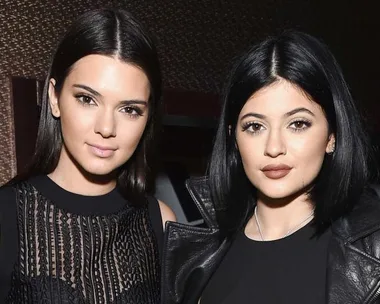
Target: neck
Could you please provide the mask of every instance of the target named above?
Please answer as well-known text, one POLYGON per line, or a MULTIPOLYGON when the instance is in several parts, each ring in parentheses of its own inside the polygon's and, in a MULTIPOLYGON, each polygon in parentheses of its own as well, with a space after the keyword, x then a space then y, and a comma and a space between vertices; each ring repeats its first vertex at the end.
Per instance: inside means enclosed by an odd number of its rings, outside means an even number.
POLYGON ((93 196, 105 194, 113 190, 116 186, 116 179, 114 173, 102 176, 93 175, 86 172, 68 155, 64 147, 63 146, 57 166, 54 171, 47 175, 54 181, 54 182, 67 191, 82 195, 93 196))
MULTIPOLYGON (((308 223, 313 217, 312 215, 314 207, 305 193, 284 199, 271 199, 259 193, 258 196, 256 214, 264 241, 267 241, 279 239, 298 230, 308 223)), ((248 237, 257 240, 262 240, 255 216, 253 215, 246 225, 245 232, 248 237)))

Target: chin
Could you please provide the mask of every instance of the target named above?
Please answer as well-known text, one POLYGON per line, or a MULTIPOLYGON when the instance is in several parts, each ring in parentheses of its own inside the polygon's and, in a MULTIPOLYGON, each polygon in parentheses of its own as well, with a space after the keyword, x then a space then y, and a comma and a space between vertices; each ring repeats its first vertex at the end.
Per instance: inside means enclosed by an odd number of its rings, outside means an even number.
POLYGON ((106 176, 111 174, 120 166, 116 164, 86 164, 82 166, 82 168, 87 174, 97 176, 106 176))
POLYGON ((275 200, 280 200, 285 198, 291 196, 291 194, 285 193, 269 192, 262 192, 263 195, 270 199, 275 200))
POLYGON ((294 197, 299 195, 305 191, 306 190, 302 187, 298 188, 291 188, 287 187, 281 188, 283 187, 278 188, 273 187, 269 188, 263 189, 258 189, 263 195, 270 199, 277 200, 283 200, 289 198, 289 199, 294 198, 294 197))

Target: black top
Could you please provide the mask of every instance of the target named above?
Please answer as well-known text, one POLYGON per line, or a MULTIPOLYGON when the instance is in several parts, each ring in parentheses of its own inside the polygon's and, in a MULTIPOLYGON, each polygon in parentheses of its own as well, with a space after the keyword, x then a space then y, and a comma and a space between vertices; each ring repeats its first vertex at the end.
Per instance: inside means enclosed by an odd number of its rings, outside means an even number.
POLYGON ((230 248, 219 267, 204 290, 201 299, 201 304, 238 304, 242 303, 275 304, 287 303, 298 304, 318 304, 325 303, 325 292, 327 257, 327 246, 332 232, 328 231, 318 238, 313 237, 314 228, 309 224, 287 237, 279 240, 262 242, 249 239, 243 232, 239 233, 230 248))
POLYGON ((0 303, 152 303, 159 303, 159 285, 160 281, 159 252, 162 246, 163 233, 161 215, 157 200, 149 197, 147 206, 137 207, 130 206, 116 189, 104 195, 96 196, 87 196, 75 194, 64 190, 46 176, 38 176, 12 187, 4 187, 0 189, 0 303))

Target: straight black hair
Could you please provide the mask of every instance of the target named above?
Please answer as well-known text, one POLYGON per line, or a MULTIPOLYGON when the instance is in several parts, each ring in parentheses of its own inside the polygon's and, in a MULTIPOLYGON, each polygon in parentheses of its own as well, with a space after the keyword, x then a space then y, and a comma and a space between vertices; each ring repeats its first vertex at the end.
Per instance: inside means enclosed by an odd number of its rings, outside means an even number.
POLYGON ((122 194, 132 203, 145 202, 145 192, 151 190, 153 168, 155 163, 153 150, 156 137, 156 132, 160 118, 161 77, 157 52, 152 39, 140 23, 134 17, 124 10, 120 9, 98 9, 83 14, 70 27, 59 44, 55 53, 45 81, 42 99, 42 107, 34 157, 27 175, 50 174, 57 166, 63 142, 60 120, 53 117, 49 103, 48 89, 50 79, 56 79, 55 90, 59 96, 65 80, 76 62, 87 55, 96 54, 113 57, 141 68, 147 76, 150 83, 149 116, 144 133, 136 150, 132 156, 118 171, 117 182, 122 194))
POLYGON ((252 215, 255 204, 256 189, 249 181, 244 171, 240 155, 236 145, 235 131, 239 114, 246 101, 256 92, 282 79, 286 80, 302 90, 312 100, 319 104, 325 113, 331 133, 336 136, 335 153, 326 155, 320 172, 313 184, 309 194, 311 199, 315 204, 315 213, 314 222, 318 232, 324 231, 332 222, 345 213, 351 210, 366 185, 368 176, 367 156, 368 139, 361 123, 361 118, 343 76, 341 69, 327 46, 313 36, 298 31, 287 31, 277 36, 270 37, 248 50, 235 64, 228 79, 223 96, 223 106, 209 167, 209 178, 212 196, 216 208, 221 227, 227 233, 231 233, 243 227, 252 215))

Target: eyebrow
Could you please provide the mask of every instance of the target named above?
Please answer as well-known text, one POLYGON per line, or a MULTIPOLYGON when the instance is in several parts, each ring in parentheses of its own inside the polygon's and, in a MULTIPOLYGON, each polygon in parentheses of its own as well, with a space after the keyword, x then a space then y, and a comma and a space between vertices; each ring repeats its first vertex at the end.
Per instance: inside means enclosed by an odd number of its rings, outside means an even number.
MULTIPOLYGON (((100 93, 88 86, 81 84, 74 84, 73 87, 84 89, 92 94, 97 97, 104 97, 100 93)), ((120 102, 121 104, 125 105, 138 104, 146 106, 148 106, 148 102, 143 100, 138 100, 132 99, 130 100, 124 100, 120 102)))
POLYGON ((148 106, 148 102, 147 101, 139 100, 125 100, 120 103, 125 106, 126 106, 134 104, 140 104, 138 105, 148 106))
POLYGON ((74 84, 73 87, 80 88, 85 90, 98 97, 102 97, 102 95, 100 93, 88 86, 80 84, 74 84))
MULTIPOLYGON (((302 107, 301 107, 294 109, 284 114, 285 117, 289 117, 298 113, 302 112, 307 113, 313 116, 315 116, 315 114, 311 111, 306 108, 302 107)), ((251 112, 246 114, 240 119, 242 120, 248 117, 255 117, 261 119, 265 119, 267 118, 265 115, 257 113, 251 112)))
POLYGON ((285 114, 286 117, 289 117, 295 114, 302 112, 307 113, 313 116, 315 116, 315 114, 311 111, 309 109, 302 107, 300 107, 295 109, 291 111, 290 111, 285 114))

